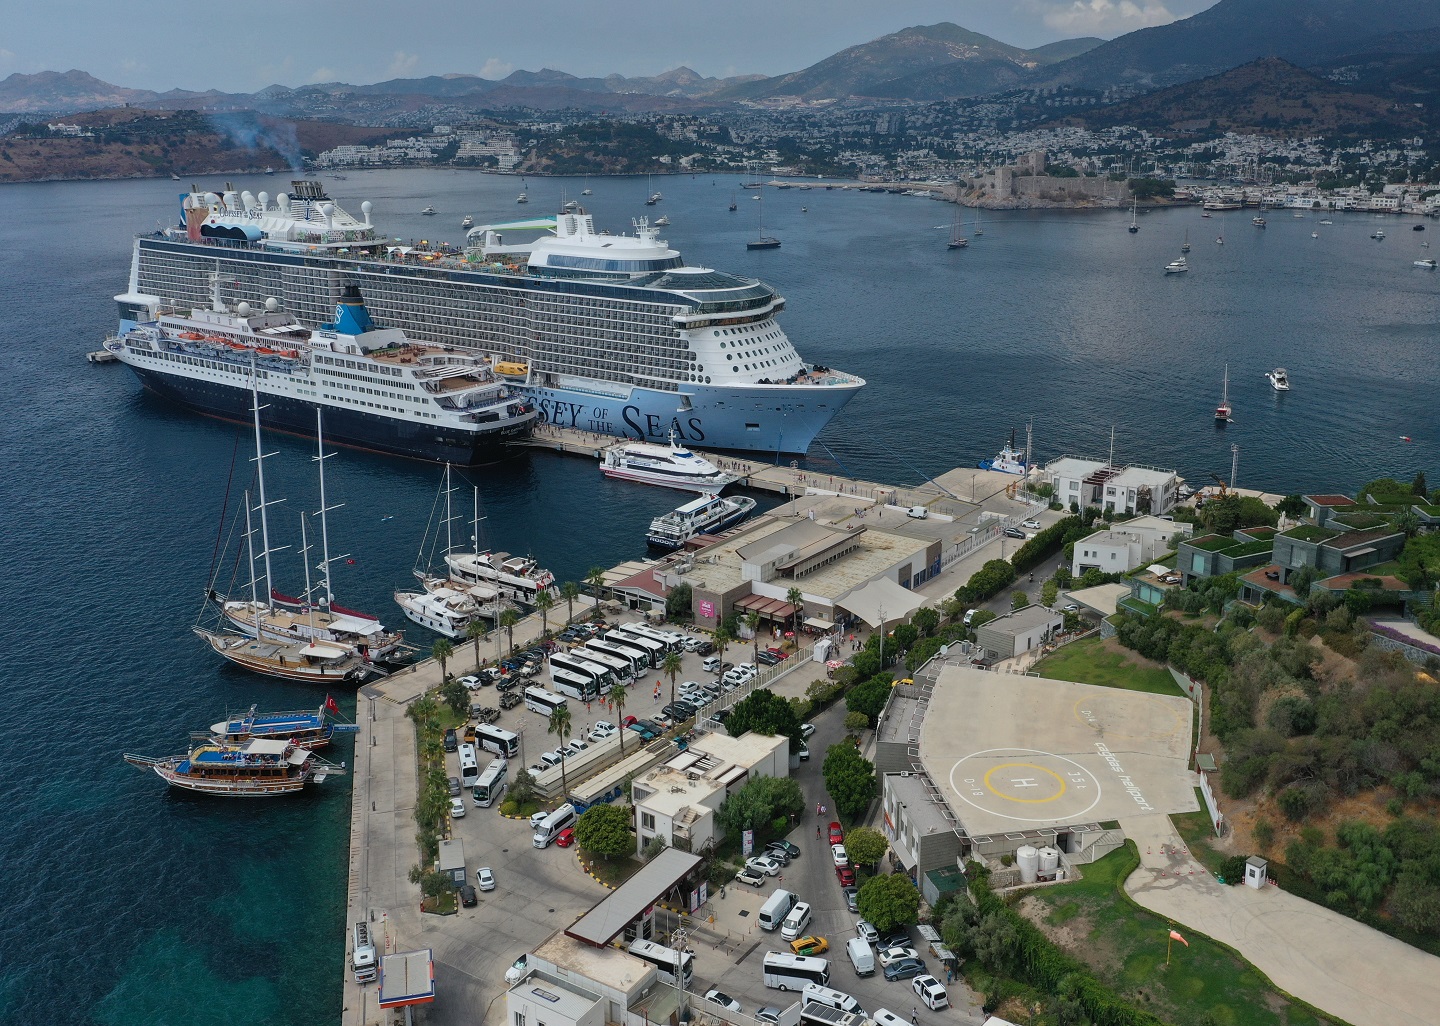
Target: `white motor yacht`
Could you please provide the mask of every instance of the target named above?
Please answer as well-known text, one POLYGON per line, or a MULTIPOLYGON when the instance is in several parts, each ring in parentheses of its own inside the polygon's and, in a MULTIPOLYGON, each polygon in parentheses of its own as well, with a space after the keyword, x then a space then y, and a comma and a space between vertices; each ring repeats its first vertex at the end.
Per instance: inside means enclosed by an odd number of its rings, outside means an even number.
POLYGON ((1289 384, 1287 371, 1283 368, 1276 368, 1266 373, 1266 377, 1270 382, 1273 389, 1278 392, 1289 391, 1291 386, 1289 384))
POLYGON ((1431 270, 1437 269, 1437 261, 1433 258, 1424 258, 1413 261, 1415 266, 1431 270))
POLYGON ((1164 271, 1166 275, 1186 272, 1189 270, 1187 258, 1183 255, 1165 265, 1164 271))

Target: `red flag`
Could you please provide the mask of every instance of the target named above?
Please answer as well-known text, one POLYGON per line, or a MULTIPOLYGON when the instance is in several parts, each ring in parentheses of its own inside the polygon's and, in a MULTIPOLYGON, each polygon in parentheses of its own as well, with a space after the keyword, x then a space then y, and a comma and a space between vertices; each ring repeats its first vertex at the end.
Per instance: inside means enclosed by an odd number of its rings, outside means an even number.
POLYGON ((327 695, 324 707, 329 713, 338 713, 339 711, 338 703, 334 700, 333 696, 327 695))
POLYGON ((1170 938, 1183 944, 1188 948, 1189 946, 1188 941, 1177 931, 1172 929, 1169 934, 1170 938))

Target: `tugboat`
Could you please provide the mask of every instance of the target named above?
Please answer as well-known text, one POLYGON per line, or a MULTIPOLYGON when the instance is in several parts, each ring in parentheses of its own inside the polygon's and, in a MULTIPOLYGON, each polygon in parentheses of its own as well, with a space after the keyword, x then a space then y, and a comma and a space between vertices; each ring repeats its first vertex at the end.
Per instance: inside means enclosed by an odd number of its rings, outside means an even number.
POLYGON ((213 742, 201 744, 182 755, 158 758, 127 754, 122 755, 125 761, 142 769, 151 769, 172 787, 215 796, 249 798, 299 793, 310 780, 320 784, 329 774, 345 773, 345 766, 327 763, 309 750, 286 739, 254 738, 239 746, 213 742))
POLYGON ((1015 437, 1012 429, 1011 439, 993 459, 979 461, 977 465, 978 469, 990 470, 1023 476, 1027 473, 1028 468, 1025 459, 1025 453, 1015 447, 1015 437))

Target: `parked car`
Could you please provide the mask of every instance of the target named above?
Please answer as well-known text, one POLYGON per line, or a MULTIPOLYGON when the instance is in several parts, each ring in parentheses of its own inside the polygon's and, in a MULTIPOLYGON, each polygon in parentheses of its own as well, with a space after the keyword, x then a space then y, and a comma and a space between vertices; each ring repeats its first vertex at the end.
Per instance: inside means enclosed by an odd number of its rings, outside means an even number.
POLYGON ((701 656, 709 656, 716 651, 716 647, 711 641, 701 641, 694 651, 701 656))
POLYGON ((1073 602, 1066 605, 1062 608, 1062 612, 1073 613, 1079 613, 1079 605, 1073 602))
POLYGON ((800 732, 803 739, 809 739, 815 732, 815 724, 807 722, 806 723, 802 723, 800 732))
POLYGON ((519 704, 523 701, 523 696, 517 691, 509 691, 501 695, 500 702, 500 707, 502 710, 511 708, 519 704))
POLYGON ((789 865, 792 860, 791 856, 787 852, 777 849, 773 849, 767 848, 756 853, 760 857, 771 859, 783 866, 789 865))
POLYGON ((552 768, 559 765, 564 760, 559 749, 543 753, 540 757, 540 764, 547 768, 552 768))
POLYGON ((702 663, 702 668, 705 672, 710 673, 720 672, 721 666, 721 660, 716 656, 711 655, 705 658, 702 663))
POLYGON ((781 839, 769 841, 766 847, 770 850, 778 850, 784 852, 789 859, 793 860, 800 857, 801 853, 801 849, 796 845, 788 841, 781 839))
POLYGON ((463 907, 475 907, 478 903, 478 896, 474 887, 468 884, 463 884, 459 889, 460 900, 463 907))
POLYGON ((807 743, 802 741, 797 753, 798 758, 802 761, 808 761, 811 753, 807 743))
POLYGON ((638 733, 643 740, 648 742, 659 736, 660 731, 652 728, 654 727, 647 722, 638 721, 629 725, 628 729, 638 733))
POLYGON ((1021 527, 1032 530, 1040 530, 1041 526, 1038 520, 1034 519, 1028 519, 1023 521, 1021 527))
POLYGON ((566 827, 557 837, 555 843, 557 847, 566 848, 572 846, 575 842, 574 832, 573 828, 566 827))
POLYGON ((466 675, 458 679, 458 682, 468 690, 474 690, 480 688, 484 682, 480 677, 472 675, 466 675))
POLYGON ((1005 528, 1003 532, 1006 537, 1016 539, 1026 539, 1028 535, 1022 530, 1015 527, 1005 528))
POLYGON ((855 885, 856 881, 856 874, 855 867, 850 864, 835 867, 837 879, 843 888, 855 885))
POLYGON ((753 887, 758 888, 762 887, 765 882, 765 876, 746 868, 742 868, 737 874, 735 878, 735 882, 746 884, 753 887))
POLYGON ((780 648, 772 647, 765 650, 767 651, 782 661, 789 658, 790 654, 782 649, 780 648))
POLYGON ((880 936, 879 943, 881 947, 911 946, 912 942, 908 928, 898 925, 880 936))
POLYGON ((618 731, 614 724, 604 720, 596 722, 587 736, 591 742, 598 742, 615 735, 618 731))
POLYGON ((976 609, 970 609, 965 612, 962 622, 962 625, 967 627, 971 626, 973 620, 978 610, 976 609))
POLYGON ((746 868, 758 873, 768 876, 778 876, 783 866, 775 859, 763 856, 753 856, 745 861, 746 868))
POLYGON ((496 881, 492 870, 488 867, 481 867, 476 870, 477 885, 480 891, 492 891, 496 889, 496 881))
POLYGON ((462 786, 459 777, 455 776, 450 776, 447 780, 448 793, 450 797, 454 797, 460 795, 462 791, 462 786))
POLYGON ((936 1011, 949 1007, 948 993, 945 987, 934 976, 926 974, 915 977, 912 981, 912 990, 927 1007, 936 1011))
POLYGON ((445 732, 443 742, 444 752, 456 752, 458 749, 458 738, 454 728, 448 728, 445 732))
POLYGON ((925 972, 926 966, 923 960, 916 958, 907 958, 887 966, 883 970, 883 976, 888 981, 910 979, 925 972))
POLYGON ((858 911, 858 888, 852 885, 847 885, 842 887, 842 894, 845 899, 847 908, 850 912, 854 912, 858 911))
POLYGON ((505 979, 506 983, 512 985, 519 982, 524 977, 528 964, 528 954, 521 954, 505 972, 505 979))
POLYGON ((569 756, 577 756, 589 747, 587 742, 578 738, 572 738, 565 746, 569 756))
POLYGON ((466 811, 465 804, 462 797, 452 797, 450 801, 449 812, 452 819, 464 818, 466 811))
POLYGON ((753 1016, 757 1021, 770 1024, 773 1026, 779 1026, 782 1010, 774 1006, 764 1006, 757 1009, 753 1016))
POLYGON ((831 848, 832 856, 835 866, 844 866, 849 864, 849 859, 847 851, 842 843, 832 843, 831 848))
POLYGON ((924 506, 911 506, 905 511, 908 517, 916 519, 924 519, 928 517, 929 513, 928 509, 924 506))
POLYGON ((873 925, 863 918, 856 921, 856 929, 857 935, 872 945, 878 944, 879 938, 878 932, 873 925))
POLYGON ((495 685, 498 691, 503 692, 509 692, 519 687, 520 680, 517 676, 504 676, 496 681, 495 685))
POLYGON ((905 959, 919 959, 919 954, 913 947, 905 946, 885 948, 880 950, 877 956, 882 968, 905 959))
POLYGON ((814 956, 822 954, 830 949, 826 938, 814 935, 801 937, 789 943, 793 954, 805 956, 814 956))
POLYGON ((705 993, 705 998, 718 1004, 730 1011, 738 1013, 742 1011, 742 1007, 739 1001, 719 990, 713 988, 705 993))
POLYGON ((828 830, 829 844, 833 846, 843 843, 843 831, 838 821, 832 821, 829 825, 828 830))
POLYGON ((762 664, 768 666, 772 666, 778 664, 781 660, 776 656, 768 651, 762 651, 756 654, 757 661, 762 664))
POLYGON ((622 726, 627 728, 639 721, 637 716, 631 715, 626 715, 622 721, 622 726))
POLYGON ((698 637, 688 636, 683 641, 682 646, 685 651, 690 652, 694 652, 699 648, 701 641, 698 637))

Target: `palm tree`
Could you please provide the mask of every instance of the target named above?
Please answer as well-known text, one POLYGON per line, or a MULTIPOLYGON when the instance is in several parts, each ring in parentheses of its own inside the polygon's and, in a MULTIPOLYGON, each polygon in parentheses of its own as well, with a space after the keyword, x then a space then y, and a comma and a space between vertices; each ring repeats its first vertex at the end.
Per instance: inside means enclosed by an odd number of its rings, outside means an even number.
POLYGON ((683 668, 682 660, 678 653, 670 652, 665 656, 660 667, 663 673, 667 674, 670 679, 670 702, 673 706, 675 699, 675 684, 676 678, 683 668))
POLYGON ((615 708, 617 719, 617 725, 620 729, 620 752, 623 760, 624 755, 623 746, 625 731, 623 719, 623 711, 628 695, 628 689, 623 683, 617 683, 612 688, 608 698, 615 708))
POLYGON ((726 646, 731 643, 734 639, 722 624, 716 630, 714 637, 714 642, 717 648, 717 655, 723 667, 726 646))
POLYGON ((803 592, 797 587, 792 586, 787 590, 786 600, 794 607, 795 611, 792 622, 792 631, 798 631, 799 616, 803 608, 803 592))
POLYGON ((565 744, 571 734, 572 726, 572 718, 568 705, 557 708, 550 714, 547 733, 557 735, 560 740, 559 751, 562 773, 562 791, 568 794, 568 782, 565 763, 565 744))
POLYGON ((556 600, 549 590, 545 589, 538 592, 535 601, 535 606, 542 615, 542 637, 548 635, 548 612, 555 606, 556 600))
POLYGON ((466 627, 466 638, 474 642, 475 664, 477 672, 481 666, 480 643, 488 637, 489 629, 485 622, 480 619, 474 619, 466 627))
POLYGON ((497 624, 506 631, 509 650, 512 654, 514 650, 513 633, 513 628, 519 621, 519 615, 514 609, 507 609, 502 612, 497 624))
POLYGON ((432 644, 432 657, 440 663, 442 672, 442 681, 447 678, 446 665, 448 659, 454 652, 453 646, 447 638, 439 638, 432 644))
POLYGON ((567 604, 567 623, 572 622, 574 618, 573 606, 575 601, 580 595, 580 589, 578 584, 573 581, 565 581, 561 588, 561 593, 567 604))
POLYGON ((1418 531, 1420 526, 1420 519, 1413 507, 1402 511, 1393 518, 1393 526, 1404 533, 1407 538, 1413 537, 1418 531))
POLYGON ((600 591, 604 584, 605 570, 601 567, 595 566, 588 571, 585 579, 592 589, 595 604, 594 611, 598 614, 600 591))
POLYGON ((754 661, 758 664, 758 630, 761 618, 759 613, 753 611, 744 616, 744 622, 748 628, 752 631, 754 661))

